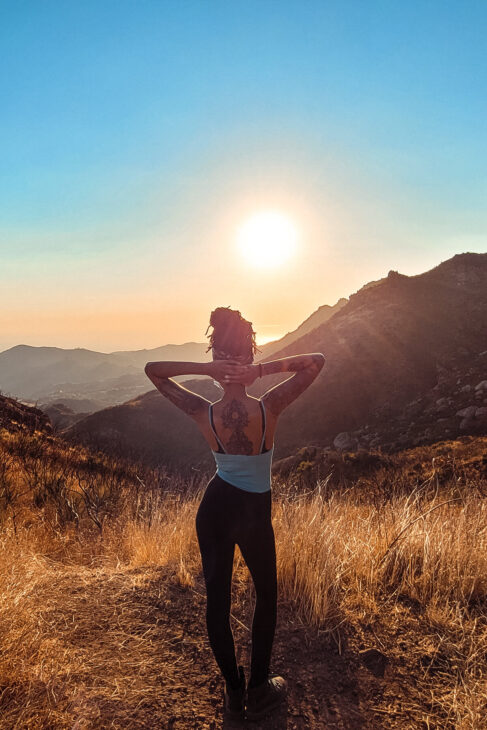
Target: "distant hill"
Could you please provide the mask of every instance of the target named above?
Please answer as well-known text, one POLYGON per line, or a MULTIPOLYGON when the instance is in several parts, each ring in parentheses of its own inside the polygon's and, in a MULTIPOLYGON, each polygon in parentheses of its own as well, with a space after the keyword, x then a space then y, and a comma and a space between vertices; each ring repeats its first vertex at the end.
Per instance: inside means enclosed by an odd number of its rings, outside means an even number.
POLYGON ((100 353, 82 348, 66 349, 54 347, 36 347, 25 345, 18 345, 0 353, 0 390, 31 404, 41 401, 47 406, 60 401, 77 412, 87 410, 86 403, 91 401, 93 410, 124 402, 147 389, 147 378, 144 372, 145 363, 150 360, 169 360, 206 361, 210 359, 210 353, 203 352, 207 345, 203 343, 187 343, 180 345, 167 345, 150 350, 142 350, 131 352, 100 353))
MULTIPOLYGON (((310 388, 283 413, 276 434, 276 460, 288 456, 303 446, 346 449, 368 447, 392 450, 464 435, 487 433, 487 254, 459 254, 424 274, 410 277, 391 271, 386 278, 363 287, 324 322, 272 354, 272 359, 308 352, 323 352, 326 358, 325 367, 310 388)), ((107 409, 82 420, 65 433, 68 438, 90 433, 107 437, 120 437, 133 444, 141 444, 151 462, 169 459, 184 466, 211 463, 209 448, 192 422, 155 390, 115 409, 107 409)), ((215 401, 221 396, 209 379, 186 382, 187 386, 215 401)), ((275 381, 276 376, 256 382, 249 392, 258 396, 275 381)))
POLYGON ((73 409, 61 402, 60 403, 44 404, 39 404, 39 409, 43 411, 48 416, 53 427, 57 430, 64 429, 70 426, 89 415, 90 415, 91 411, 81 412, 75 412, 73 409))

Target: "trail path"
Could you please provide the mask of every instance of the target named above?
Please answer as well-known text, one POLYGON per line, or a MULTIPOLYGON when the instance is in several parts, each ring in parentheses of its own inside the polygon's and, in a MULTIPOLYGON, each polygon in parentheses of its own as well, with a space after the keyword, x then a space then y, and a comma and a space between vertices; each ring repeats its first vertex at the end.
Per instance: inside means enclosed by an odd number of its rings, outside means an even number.
MULTIPOLYGON (((280 603, 271 670, 287 677, 289 688, 287 703, 276 714, 262 721, 237 723, 226 720, 223 715, 223 682, 208 643, 205 620, 205 591, 201 576, 194 587, 183 587, 167 580, 162 571, 154 569, 112 570, 71 567, 65 570, 55 569, 36 590, 36 600, 32 607, 32 630, 38 633, 32 656, 24 659, 31 675, 25 687, 17 685, 4 688, 0 705, 11 710, 30 701, 34 681, 37 698, 43 693, 45 723, 36 724, 34 715, 27 728, 65 728, 82 730, 95 728, 197 730, 244 727, 260 730, 314 730, 320 728, 351 730, 418 727, 405 721, 405 715, 396 710, 401 686, 387 674, 385 679, 374 675, 359 657, 359 647, 364 649, 362 637, 342 634, 340 650, 330 635, 307 629, 298 623, 289 608, 280 603)), ((245 665, 248 678, 250 651, 250 627, 253 608, 249 591, 239 605, 239 619, 231 619, 239 662, 245 665)))

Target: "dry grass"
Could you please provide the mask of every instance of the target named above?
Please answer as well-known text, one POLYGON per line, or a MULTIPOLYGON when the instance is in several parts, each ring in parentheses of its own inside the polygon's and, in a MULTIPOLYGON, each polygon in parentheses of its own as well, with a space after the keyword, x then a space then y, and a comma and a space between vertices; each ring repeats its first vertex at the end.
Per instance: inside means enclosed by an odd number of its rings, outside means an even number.
MULTIPOLYGON (((147 604, 160 605, 168 585, 193 587, 202 569, 193 521, 205 485, 203 481, 190 491, 174 479, 169 490, 152 489, 148 474, 136 481, 130 473, 119 482, 119 492, 103 487, 103 479, 93 477, 91 498, 84 498, 79 484, 80 471, 64 476, 72 492, 65 505, 57 492, 50 500, 45 488, 60 471, 59 465, 44 463, 44 492, 42 480, 30 488, 21 461, 10 446, 3 453, 3 481, 14 495, 8 504, 4 497, 0 546, 0 728, 69 728, 107 727, 114 704, 127 706, 127 727, 144 727, 136 720, 150 694, 158 687, 161 667, 174 678, 191 655, 176 654, 167 627, 159 626, 147 604), (153 577, 162 570, 166 579, 161 583, 153 577), (77 516, 68 513, 69 499, 77 516)), ((405 704, 412 727, 437 727, 476 730, 487 726, 487 612, 487 506, 482 492, 483 482, 464 484, 455 479, 439 487, 433 476, 405 492, 400 474, 392 483, 386 499, 378 499, 361 484, 350 483, 346 489, 332 489, 326 478, 303 492, 282 481, 274 484, 273 519, 277 548, 280 601, 292 605, 303 624, 339 636, 343 626, 373 626, 379 645, 391 656, 407 655, 408 666, 417 674, 410 677, 411 691, 405 704)), ((234 579, 238 593, 252 589, 240 552, 236 550, 234 579)))

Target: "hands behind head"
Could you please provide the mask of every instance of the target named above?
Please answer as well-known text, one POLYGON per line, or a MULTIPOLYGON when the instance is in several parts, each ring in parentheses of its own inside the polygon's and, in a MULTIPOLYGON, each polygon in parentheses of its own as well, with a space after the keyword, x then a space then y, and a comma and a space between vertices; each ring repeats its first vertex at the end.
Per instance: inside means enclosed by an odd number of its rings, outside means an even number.
POLYGON ((224 360, 215 360, 208 363, 209 375, 223 385, 237 384, 250 385, 258 378, 258 366, 253 364, 243 364, 237 359, 228 359, 224 360))

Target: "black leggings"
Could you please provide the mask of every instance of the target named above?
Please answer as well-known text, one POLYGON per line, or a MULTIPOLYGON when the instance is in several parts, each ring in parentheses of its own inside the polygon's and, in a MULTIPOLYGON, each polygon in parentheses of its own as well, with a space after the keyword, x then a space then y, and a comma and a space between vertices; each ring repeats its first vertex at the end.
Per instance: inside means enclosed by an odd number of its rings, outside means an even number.
POLYGON ((239 679, 233 636, 230 625, 231 587, 235 543, 239 545, 240 550, 254 582, 256 594, 256 604, 253 619, 250 685, 255 686, 265 681, 268 676, 277 616, 277 586, 275 541, 271 517, 271 490, 264 493, 249 492, 233 486, 215 474, 207 486, 196 516, 196 529, 202 561, 207 596, 206 619, 209 641, 217 663, 228 685, 238 687, 239 679))

